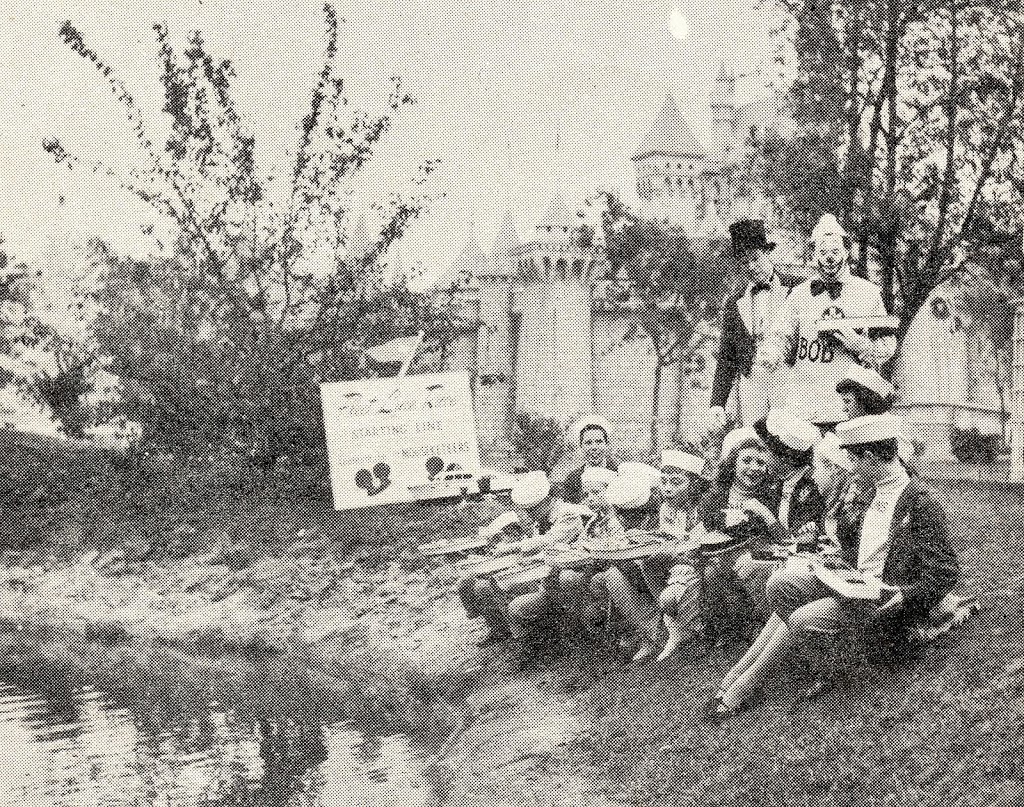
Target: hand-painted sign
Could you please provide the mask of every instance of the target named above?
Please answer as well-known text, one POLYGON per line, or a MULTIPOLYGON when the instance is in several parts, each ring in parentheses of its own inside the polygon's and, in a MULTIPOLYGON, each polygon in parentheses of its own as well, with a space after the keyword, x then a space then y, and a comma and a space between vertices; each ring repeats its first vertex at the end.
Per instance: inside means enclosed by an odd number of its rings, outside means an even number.
POLYGON ((480 463, 469 381, 465 373, 438 373, 411 376, 322 384, 321 391, 333 494, 336 510, 421 499, 413 492, 452 476, 477 475, 480 463))

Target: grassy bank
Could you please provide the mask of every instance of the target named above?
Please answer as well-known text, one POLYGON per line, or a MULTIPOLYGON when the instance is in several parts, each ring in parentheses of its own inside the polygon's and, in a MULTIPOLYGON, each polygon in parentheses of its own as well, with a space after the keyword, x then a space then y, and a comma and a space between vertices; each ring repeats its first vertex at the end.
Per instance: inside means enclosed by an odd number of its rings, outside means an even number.
POLYGON ((435 739, 446 735, 464 717, 464 696, 480 672, 469 637, 470 627, 450 596, 452 580, 443 569, 428 569, 415 547, 442 534, 465 535, 494 512, 499 505, 485 502, 466 506, 401 506, 338 513, 333 509, 326 479, 317 469, 281 467, 267 475, 226 459, 173 461, 168 457, 124 457, 0 431, 0 490, 6 515, 0 535, 5 552, 0 578, 0 674, 13 678, 51 668, 58 677, 87 682, 106 691, 151 691, 240 703, 255 716, 272 707, 278 715, 318 710, 325 717, 352 719, 375 730, 407 732, 435 739))
MULTIPOLYGON (((522 784, 513 802, 554 804, 735 805, 962 805, 966 807, 1018 804, 1024 789, 1024 657, 1024 497, 1011 487, 959 482, 934 486, 950 514, 955 544, 964 567, 961 589, 980 592, 984 611, 916 659, 895 668, 860 666, 851 686, 801 704, 794 695, 810 682, 800 664, 787 665, 769 686, 766 701, 717 727, 701 720, 702 705, 744 648, 733 647, 697 661, 682 659, 639 669, 602 654, 559 658, 541 677, 565 710, 575 713, 585 727, 567 747, 553 749, 536 766, 542 773, 537 782, 522 784), (577 783, 568 791, 560 783, 581 778, 587 782, 581 795, 577 783)), ((483 782, 467 786, 484 792, 483 782)), ((467 804, 486 804, 485 797, 467 804)))

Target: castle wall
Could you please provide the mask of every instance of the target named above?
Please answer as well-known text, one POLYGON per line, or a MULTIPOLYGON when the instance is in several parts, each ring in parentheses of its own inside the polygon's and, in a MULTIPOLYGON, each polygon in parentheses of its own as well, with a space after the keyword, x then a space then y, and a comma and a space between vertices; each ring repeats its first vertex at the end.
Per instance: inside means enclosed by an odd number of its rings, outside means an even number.
POLYGON ((592 411, 594 403, 593 377, 590 370, 593 361, 591 323, 591 290, 588 281, 550 279, 524 284, 516 291, 522 319, 515 372, 515 408, 520 411, 539 412, 565 421, 592 411))
MULTIPOLYGON (((623 339, 632 328, 632 319, 628 314, 615 312, 597 312, 594 316, 594 342, 595 410, 615 426, 617 447, 638 454, 650 449, 650 427, 653 397, 655 358, 653 347, 647 337, 623 339)), ((705 423, 710 399, 710 386, 717 346, 712 342, 703 347, 695 360, 687 364, 676 363, 663 367, 659 400, 657 449, 663 448, 679 439, 694 440, 705 423)))
POLYGON ((486 452, 497 446, 507 434, 513 413, 515 348, 512 343, 511 322, 511 284, 502 278, 489 278, 481 280, 480 297, 480 326, 476 335, 475 350, 478 371, 474 386, 475 403, 479 442, 486 452))

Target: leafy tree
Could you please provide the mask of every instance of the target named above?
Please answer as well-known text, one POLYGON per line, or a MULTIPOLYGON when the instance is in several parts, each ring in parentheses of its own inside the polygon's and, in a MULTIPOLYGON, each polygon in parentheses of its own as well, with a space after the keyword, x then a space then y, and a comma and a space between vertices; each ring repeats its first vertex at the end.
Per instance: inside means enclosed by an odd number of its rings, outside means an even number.
POLYGON ((885 303, 901 316, 901 337, 932 290, 954 276, 966 260, 1019 229, 1016 213, 1024 198, 1024 176, 1018 155, 1024 134, 1020 115, 1024 88, 1024 40, 1019 0, 777 0, 789 22, 780 45, 795 51, 797 75, 789 94, 793 133, 772 132, 752 143, 748 168, 782 213, 806 233, 823 211, 837 213, 859 242, 857 273, 866 273, 870 255, 875 254, 885 303))
POLYGON ((88 323, 95 312, 87 295, 76 293, 66 300, 47 299, 35 282, 41 273, 31 271, 25 263, 11 263, 0 242, 0 340, 0 365, 3 385, 11 384, 23 398, 42 406, 63 432, 72 437, 83 438, 88 427, 103 419, 106 413, 102 406, 109 398, 111 378, 104 368, 105 360, 102 352, 93 338, 88 323))
POLYGON ((659 409, 664 371, 669 366, 688 362, 713 335, 713 325, 718 316, 727 270, 721 244, 709 244, 697 251, 682 228, 643 218, 610 193, 602 192, 597 197, 601 205, 602 224, 608 267, 606 295, 618 309, 628 312, 632 321, 625 339, 642 338, 650 341, 655 357, 650 428, 651 451, 657 450, 659 409))
MULTIPOLYGON (((973 273, 965 275, 957 285, 952 299, 956 308, 969 323, 968 332, 979 352, 986 356, 982 367, 983 377, 991 381, 999 398, 1003 445, 1007 443, 1006 429, 1009 419, 1007 399, 1012 384, 1013 360, 1013 334, 1015 314, 1015 300, 1020 298, 1024 289, 1024 277, 1021 272, 1022 260, 1019 250, 1013 249, 1016 254, 1009 259, 985 264, 975 264, 973 273)), ((1004 249, 993 249, 1001 259, 1007 254, 1004 249)))
POLYGON ((226 442, 265 467, 313 442, 322 445, 317 381, 360 378, 362 348, 425 328, 429 339, 443 341, 450 332, 444 308, 410 291, 404 281, 384 283, 380 267, 390 245, 400 238, 433 199, 422 188, 439 161, 425 160, 405 193, 393 193, 373 205, 384 223, 365 249, 353 244, 350 235, 352 185, 391 128, 396 115, 414 102, 395 77, 382 113, 352 112, 337 71, 338 22, 331 4, 324 6, 327 45, 291 165, 268 179, 257 166, 255 140, 247 130, 235 101, 233 64, 214 58, 197 32, 184 50, 175 49, 166 26, 154 25, 169 133, 159 144, 148 134, 142 109, 116 71, 97 54, 69 21, 59 29, 63 42, 97 71, 123 109, 134 134, 143 168, 129 172, 72 154, 56 137, 44 141, 44 147, 60 165, 102 173, 161 213, 173 228, 173 242, 147 261, 123 257, 94 244, 107 272, 96 298, 104 310, 98 325, 98 339, 115 358, 112 369, 124 380, 126 414, 144 424, 147 438, 180 450, 208 450, 209 444, 226 442))

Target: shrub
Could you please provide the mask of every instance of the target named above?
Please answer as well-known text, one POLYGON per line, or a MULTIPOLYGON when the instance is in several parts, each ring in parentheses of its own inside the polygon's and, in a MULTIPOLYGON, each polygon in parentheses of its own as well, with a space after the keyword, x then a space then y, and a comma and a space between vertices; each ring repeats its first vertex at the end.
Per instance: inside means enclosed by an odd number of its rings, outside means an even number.
POLYGON ((569 450, 565 429, 556 419, 532 413, 518 412, 514 418, 511 441, 527 470, 542 470, 549 473, 569 450))

